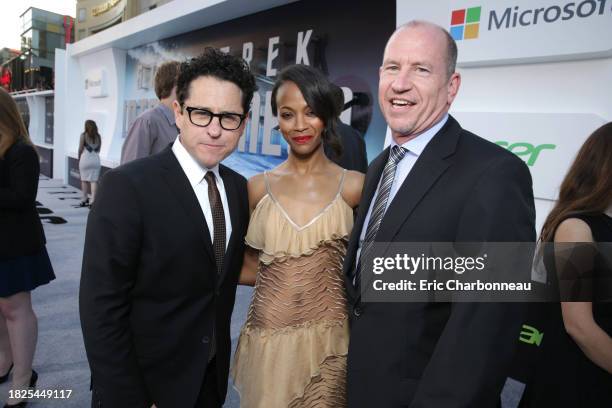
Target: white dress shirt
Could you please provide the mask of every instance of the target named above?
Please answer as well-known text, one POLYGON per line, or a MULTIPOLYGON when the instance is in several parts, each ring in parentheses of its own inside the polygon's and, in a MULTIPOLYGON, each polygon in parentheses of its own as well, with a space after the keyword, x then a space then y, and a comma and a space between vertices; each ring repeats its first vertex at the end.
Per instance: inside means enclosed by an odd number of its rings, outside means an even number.
POLYGON ((208 171, 212 171, 215 175, 216 184, 220 194, 225 218, 226 240, 226 250, 230 239, 232 230, 231 221, 226 192, 223 181, 220 175, 218 163, 214 168, 209 169, 202 167, 198 163, 189 153, 182 144, 178 136, 172 146, 172 150, 189 181, 197 198, 206 221, 210 234, 211 242, 214 242, 214 228, 212 212, 208 195, 208 183, 204 177, 208 171))
MULTIPOLYGON (((448 120, 448 113, 440 121, 431 128, 420 135, 408 141, 400 146, 408 150, 407 154, 404 156, 397 166, 395 175, 386 206, 385 213, 400 188, 421 154, 432 139, 448 120)), ((372 199, 360 234, 359 245, 356 256, 355 268, 358 261, 373 207, 378 194, 381 179, 379 181, 375 193, 372 199)), ((393 139, 390 148, 398 144, 393 139)))

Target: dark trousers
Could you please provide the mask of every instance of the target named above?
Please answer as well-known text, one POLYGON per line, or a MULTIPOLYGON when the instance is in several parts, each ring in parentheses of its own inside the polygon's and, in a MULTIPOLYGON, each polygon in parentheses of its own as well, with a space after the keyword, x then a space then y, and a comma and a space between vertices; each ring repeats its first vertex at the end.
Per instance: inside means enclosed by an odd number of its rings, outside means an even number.
MULTIPOLYGON (((220 400, 218 392, 217 379, 216 358, 213 358, 207 367, 206 373, 197 399, 194 408, 221 408, 222 404, 220 400)), ((102 407, 101 401, 97 395, 97 394, 94 388, 92 391, 92 408, 98 408, 102 407)))
POLYGON ((201 389, 194 408, 221 408, 222 404, 219 397, 217 378, 216 357, 214 357, 207 366, 206 372, 201 389))

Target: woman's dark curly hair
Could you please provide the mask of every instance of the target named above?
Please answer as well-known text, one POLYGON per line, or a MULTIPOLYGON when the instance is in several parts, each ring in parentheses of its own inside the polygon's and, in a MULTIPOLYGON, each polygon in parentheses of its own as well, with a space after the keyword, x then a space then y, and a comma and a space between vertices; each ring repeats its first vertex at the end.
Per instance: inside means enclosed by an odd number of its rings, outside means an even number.
POLYGON ((192 81, 202 76, 210 76, 219 79, 231 82, 238 86, 242 92, 242 103, 245 115, 249 110, 253 95, 257 88, 254 77, 245 61, 241 58, 224 53, 212 47, 206 47, 202 54, 181 64, 180 71, 177 82, 177 100, 182 107, 185 101, 189 96, 189 87, 192 81))
POLYGON ((323 74, 318 70, 312 67, 304 65, 291 65, 281 71, 273 88, 271 99, 271 105, 273 114, 277 117, 278 111, 276 99, 277 93, 281 85, 286 82, 294 82, 302 94, 305 101, 315 115, 322 120, 325 126, 322 136, 324 144, 328 146, 336 157, 341 157, 342 153, 342 145, 339 137, 337 133, 337 120, 341 112, 341 108, 336 95, 335 88, 323 74))

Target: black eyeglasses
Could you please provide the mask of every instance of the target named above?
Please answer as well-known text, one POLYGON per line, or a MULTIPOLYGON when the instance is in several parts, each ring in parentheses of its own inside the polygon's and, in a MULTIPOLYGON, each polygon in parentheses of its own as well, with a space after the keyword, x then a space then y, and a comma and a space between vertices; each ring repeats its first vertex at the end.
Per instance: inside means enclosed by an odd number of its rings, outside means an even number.
POLYGON ((236 113, 220 113, 216 114, 208 110, 204 109, 186 106, 185 109, 187 112, 190 120, 195 126, 204 127, 208 126, 215 117, 219 118, 220 126, 224 129, 229 131, 238 129, 241 125, 246 116, 236 113))

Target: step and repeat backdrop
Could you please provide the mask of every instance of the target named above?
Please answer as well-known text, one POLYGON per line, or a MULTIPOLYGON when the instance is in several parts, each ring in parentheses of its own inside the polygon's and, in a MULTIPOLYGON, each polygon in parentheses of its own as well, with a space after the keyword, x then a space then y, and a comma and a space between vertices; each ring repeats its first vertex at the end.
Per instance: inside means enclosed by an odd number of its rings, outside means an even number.
MULTIPOLYGON (((136 116, 158 103, 154 90, 154 78, 157 67, 168 59, 182 61, 197 55, 207 46, 219 48, 228 53, 240 56, 247 61, 256 77, 259 90, 254 96, 251 113, 237 151, 223 162, 247 177, 275 166, 287 158, 287 146, 277 128, 277 119, 272 115, 270 103, 271 90, 278 74, 284 67, 296 63, 310 65, 318 68, 343 90, 348 107, 342 114, 342 120, 359 130, 365 138, 369 157, 374 158, 383 148, 386 126, 377 104, 378 71, 386 41, 395 28, 395 2, 339 1, 310 0, 296 2, 177 36, 150 43, 128 50, 125 55, 125 73, 122 77, 113 69, 123 64, 110 64, 100 66, 100 58, 93 69, 87 61, 84 72, 87 85, 86 98, 94 99, 107 98, 113 93, 113 84, 123 81, 122 97, 116 115, 122 118, 116 122, 98 107, 89 112, 89 116, 98 122, 103 137, 115 139, 102 142, 113 146, 106 153, 107 159, 118 162, 119 148, 136 116)), ((70 160, 70 176, 78 172, 75 160, 70 160)), ((83 59, 94 61, 96 56, 89 56, 83 59)), ((100 52, 103 61, 107 57, 100 52)))
MULTIPOLYGON (((237 151, 225 163, 247 176, 274 166, 286 158, 287 148, 276 127, 277 123, 270 110, 270 91, 279 71, 289 64, 300 63, 318 67, 343 89, 348 107, 341 119, 359 130, 365 137, 369 161, 373 159, 389 141, 389 134, 377 102, 378 72, 387 38, 398 25, 414 19, 430 20, 446 28, 457 41, 459 50, 458 69, 462 76, 461 90, 450 111, 463 127, 511 151, 525 161, 532 173, 536 200, 538 230, 556 198, 559 185, 578 149, 592 131, 612 118, 612 0, 563 1, 557 0, 490 0, 486 2, 467 0, 445 0, 433 2, 342 0, 334 1, 310 0, 294 2, 169 38, 161 39, 129 49, 108 47, 76 57, 67 57, 76 68, 65 80, 67 92, 55 99, 70 99, 70 127, 59 136, 66 139, 67 155, 74 158, 84 119, 95 119, 103 136, 102 157, 104 166, 113 167, 118 164, 122 144, 130 125, 139 114, 157 103, 154 93, 153 80, 157 67, 166 60, 184 60, 198 54, 208 45, 245 58, 256 75, 259 89, 254 99, 251 114, 237 151)), ((78 175, 74 160, 67 174, 78 175)))

